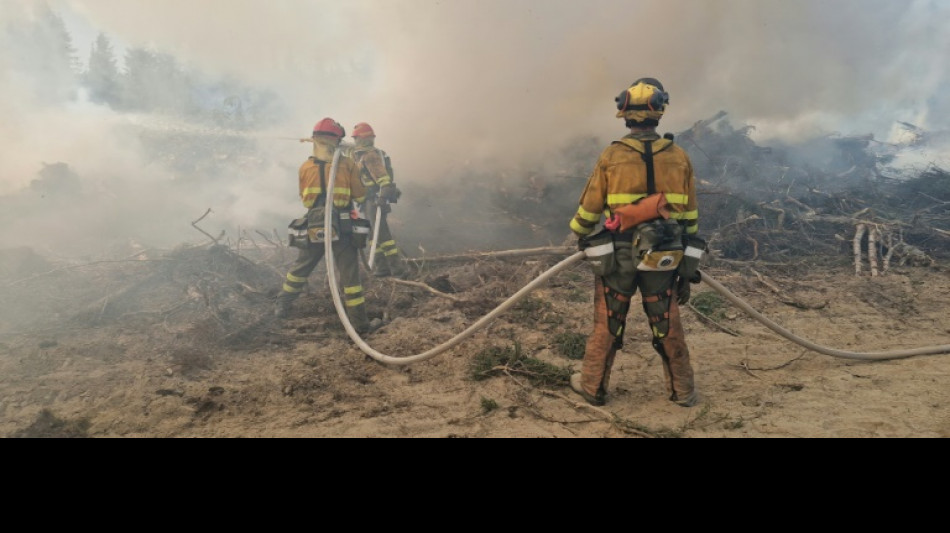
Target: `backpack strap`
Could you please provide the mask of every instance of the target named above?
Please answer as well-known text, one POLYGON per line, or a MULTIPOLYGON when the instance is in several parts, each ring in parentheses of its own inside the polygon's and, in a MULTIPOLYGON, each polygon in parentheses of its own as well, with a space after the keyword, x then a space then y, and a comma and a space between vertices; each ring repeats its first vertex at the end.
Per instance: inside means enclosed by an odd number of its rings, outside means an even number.
POLYGON ((647 191, 648 195, 656 194, 655 176, 654 155, 659 153, 669 148, 673 145, 673 140, 666 138, 662 138, 655 141, 642 141, 627 137, 618 142, 628 146, 632 148, 640 154, 646 166, 647 172, 647 191))
POLYGON ((647 169, 647 189, 648 195, 652 195, 656 194, 654 157, 653 148, 653 141, 648 141, 644 143, 645 151, 641 154, 642 158, 646 165, 647 169))
POLYGON ((320 204, 325 203, 327 194, 325 177, 327 162, 311 157, 312 162, 319 166, 321 193, 314 201, 313 207, 317 207, 320 204))
MULTIPOLYGON (((642 154, 645 152, 645 142, 629 137, 627 137, 613 143, 614 144, 623 144, 628 146, 638 152, 642 154)), ((662 138, 655 141, 646 141, 648 142, 652 142, 654 155, 662 152, 673 146, 674 142, 672 139, 662 138)))

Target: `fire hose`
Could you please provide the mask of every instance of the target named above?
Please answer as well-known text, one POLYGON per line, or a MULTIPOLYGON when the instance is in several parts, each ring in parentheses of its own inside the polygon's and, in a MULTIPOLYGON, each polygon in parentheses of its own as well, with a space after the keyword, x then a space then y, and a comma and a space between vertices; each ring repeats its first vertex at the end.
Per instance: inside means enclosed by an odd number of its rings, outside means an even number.
MULTIPOLYGON (((558 274, 585 260, 587 254, 582 251, 568 257, 540 275, 489 313, 462 332, 449 340, 423 353, 404 357, 396 357, 381 353, 366 343, 355 329, 346 313, 337 280, 331 237, 325 240, 325 259, 333 302, 339 318, 351 340, 367 355, 379 363, 397 366, 407 366, 428 360, 457 346, 515 305, 529 294, 558 274)), ((811 351, 838 358, 869 361, 877 361, 903 359, 918 356, 945 354, 950 353, 950 345, 945 345, 903 350, 864 353, 840 350, 822 346, 800 337, 766 317, 707 274, 701 272, 702 281, 722 296, 768 328, 782 337, 811 351)), ((332 191, 335 187, 337 166, 342 152, 338 148, 334 155, 327 191, 332 191)), ((331 228, 333 210, 332 195, 326 194, 325 227, 331 228)))

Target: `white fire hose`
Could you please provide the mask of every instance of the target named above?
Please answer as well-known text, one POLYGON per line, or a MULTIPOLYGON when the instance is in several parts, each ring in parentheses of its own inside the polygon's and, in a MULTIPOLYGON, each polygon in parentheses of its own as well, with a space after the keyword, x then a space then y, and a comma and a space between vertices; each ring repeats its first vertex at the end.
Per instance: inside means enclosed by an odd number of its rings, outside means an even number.
MULTIPOLYGON (((584 252, 576 252, 545 272, 464 331, 448 341, 420 354, 403 357, 394 357, 375 350, 360 337, 347 316, 340 292, 332 246, 332 239, 326 238, 325 243, 325 259, 332 298, 338 315, 348 335, 365 354, 380 363, 397 366, 407 366, 430 359, 455 347, 481 329, 485 327, 536 289, 561 272, 585 260, 588 255, 584 252)), ((790 341, 810 350, 833 357, 848 359, 875 361, 902 359, 918 356, 944 354, 950 353, 950 345, 937 346, 914 349, 867 353, 844 351, 821 346, 798 336, 767 318, 707 274, 702 273, 702 281, 751 316, 776 333, 790 341)), ((334 155, 327 192, 334 189, 341 150, 337 149, 334 155)), ((333 211, 332 194, 326 194, 325 227, 331 229, 333 211)))
POLYGON ((373 229, 372 246, 371 244, 370 257, 368 263, 369 270, 372 271, 374 267, 376 256, 382 216, 383 205, 380 202, 377 207, 375 218, 375 223, 373 229))

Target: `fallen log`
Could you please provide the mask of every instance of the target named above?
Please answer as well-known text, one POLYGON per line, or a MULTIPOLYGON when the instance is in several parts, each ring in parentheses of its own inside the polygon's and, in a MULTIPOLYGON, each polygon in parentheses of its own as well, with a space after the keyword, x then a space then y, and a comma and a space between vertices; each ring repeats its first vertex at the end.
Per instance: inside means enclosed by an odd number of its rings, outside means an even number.
POLYGON ((571 247, 540 247, 542 248, 523 249, 502 251, 484 252, 476 252, 461 254, 442 256, 414 258, 408 258, 407 261, 415 263, 435 263, 440 262, 463 261, 494 259, 502 259, 522 257, 541 256, 566 256, 576 252, 576 249, 571 247))

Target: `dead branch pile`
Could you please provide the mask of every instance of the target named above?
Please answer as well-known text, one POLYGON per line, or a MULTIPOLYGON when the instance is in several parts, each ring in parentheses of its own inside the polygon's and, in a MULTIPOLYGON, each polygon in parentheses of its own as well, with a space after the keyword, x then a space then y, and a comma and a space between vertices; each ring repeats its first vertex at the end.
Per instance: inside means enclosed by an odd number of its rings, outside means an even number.
POLYGON ((885 158, 876 156, 871 148, 872 138, 829 138, 823 148, 815 140, 801 152, 802 148, 753 149, 747 135, 750 130, 734 130, 726 123, 713 128, 709 122, 703 122, 679 137, 685 144, 705 145, 696 164, 698 175, 706 176, 700 189, 703 233, 711 236, 711 244, 719 257, 732 260, 793 262, 803 260, 855 261, 856 272, 883 273, 892 265, 931 266, 939 258, 950 258, 948 230, 950 224, 950 174, 934 165, 915 177, 890 177, 882 171, 885 158), (802 164, 809 151, 817 155, 811 164, 802 164), (732 147, 738 147, 738 157, 732 147))
MULTIPOLYGON (((893 169, 889 166, 901 146, 880 142, 871 135, 855 136, 828 135, 796 145, 758 146, 751 137, 754 126, 733 127, 723 111, 674 136, 679 144, 690 154, 699 183, 702 234, 709 240, 717 258, 727 261, 793 263, 804 261, 838 265, 853 262, 856 236, 861 258, 855 265, 863 273, 884 272, 892 266, 907 265, 929 266, 950 255, 950 174, 934 164, 922 171, 893 169)), ((518 248, 562 245, 582 188, 605 143, 583 137, 545 156, 544 163, 530 168, 506 170, 492 176, 484 169, 459 168, 456 185, 438 189, 439 201, 425 207, 438 219, 438 231, 425 246, 432 253, 431 242, 456 243, 463 250, 518 248)), ((932 137, 920 134, 919 128, 916 143, 932 137)))
POLYGON ((5 303, 0 321, 8 330, 64 332, 73 329, 82 329, 160 324, 160 330, 152 331, 156 337, 167 336, 173 337, 199 331, 204 340, 222 339, 260 321, 262 312, 269 310, 268 303, 279 288, 278 278, 272 267, 254 262, 223 245, 184 246, 172 251, 143 253, 124 260, 109 260, 59 265, 18 278, 6 277, 0 280, 0 295, 5 303))

